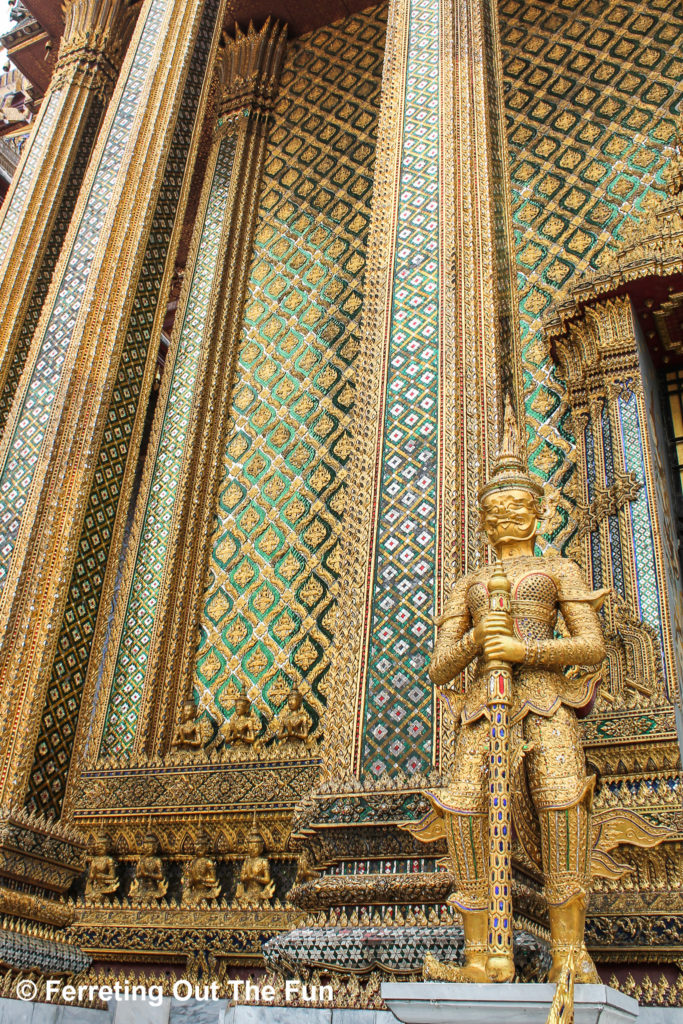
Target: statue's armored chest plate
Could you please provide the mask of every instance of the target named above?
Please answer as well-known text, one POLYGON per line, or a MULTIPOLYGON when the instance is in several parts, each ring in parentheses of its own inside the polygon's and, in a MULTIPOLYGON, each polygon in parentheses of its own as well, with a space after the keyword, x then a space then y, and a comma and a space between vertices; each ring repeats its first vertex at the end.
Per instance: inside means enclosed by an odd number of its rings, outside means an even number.
MULTIPOLYGON (((558 587, 552 575, 533 567, 529 567, 528 564, 517 567, 510 566, 508 573, 511 583, 511 614, 515 621, 516 632, 522 636, 533 636, 537 638, 552 636, 557 616, 558 598, 558 587)), ((478 579, 472 583, 467 592, 467 605, 474 622, 477 623, 489 609, 489 595, 486 579, 478 579)))
POLYGON ((527 605, 547 609, 553 609, 557 607, 558 599, 558 589, 554 579, 550 574, 532 570, 521 575, 518 580, 512 580, 512 586, 511 597, 513 608, 520 608, 527 605))

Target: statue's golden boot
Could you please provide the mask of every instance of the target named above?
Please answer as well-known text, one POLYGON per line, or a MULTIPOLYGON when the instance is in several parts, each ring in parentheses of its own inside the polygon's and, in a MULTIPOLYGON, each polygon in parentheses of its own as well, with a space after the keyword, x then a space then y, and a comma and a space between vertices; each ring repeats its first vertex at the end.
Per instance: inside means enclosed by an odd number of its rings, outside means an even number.
POLYGON ((562 906, 549 906, 552 965, 549 975, 549 981, 555 984, 559 981, 571 949, 575 950, 575 984, 602 984, 594 964, 585 946, 584 937, 586 910, 586 899, 581 893, 562 906))
POLYGON ((515 973, 514 959, 511 957, 498 954, 488 956, 486 969, 489 981, 499 983, 509 982, 513 980, 515 973))
POLYGON ((425 980, 457 982, 480 983, 490 981, 487 971, 488 952, 487 954, 488 916, 486 911, 462 911, 465 940, 464 958, 465 962, 461 967, 450 963, 441 963, 430 952, 426 956, 423 967, 423 976, 425 980))

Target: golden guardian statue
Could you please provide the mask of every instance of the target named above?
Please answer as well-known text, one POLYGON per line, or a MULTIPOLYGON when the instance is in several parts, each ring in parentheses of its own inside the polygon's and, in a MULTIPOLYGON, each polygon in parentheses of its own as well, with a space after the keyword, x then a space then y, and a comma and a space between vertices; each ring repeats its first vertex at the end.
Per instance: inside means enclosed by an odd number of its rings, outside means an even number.
POLYGON ((457 882, 449 901, 462 913, 465 941, 463 966, 439 963, 430 953, 425 961, 424 975, 433 980, 481 982, 511 980, 514 975, 512 948, 511 861, 512 825, 529 858, 543 871, 550 924, 552 964, 549 980, 558 982, 568 965, 576 982, 599 983, 599 978, 583 939, 591 873, 619 877, 627 870, 606 852, 625 840, 645 847, 657 844, 665 833, 631 812, 602 811, 599 822, 590 820, 595 777, 587 775, 577 718, 591 710, 606 650, 598 611, 607 591, 591 591, 574 561, 554 553, 536 555, 535 542, 545 494, 520 457, 516 421, 507 403, 500 456, 479 495, 482 524, 497 560, 457 581, 440 618, 429 673, 459 723, 452 777, 444 788, 426 793, 434 809, 420 822, 405 826, 422 841, 446 838, 449 867, 457 882), (460 681, 467 666, 472 666, 466 690, 460 681))

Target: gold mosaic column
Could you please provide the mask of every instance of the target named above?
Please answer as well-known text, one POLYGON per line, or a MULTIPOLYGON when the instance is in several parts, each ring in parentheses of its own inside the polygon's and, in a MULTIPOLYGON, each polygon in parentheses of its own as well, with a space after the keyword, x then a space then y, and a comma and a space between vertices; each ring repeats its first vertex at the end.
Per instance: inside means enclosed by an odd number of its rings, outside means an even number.
POLYGON ((450 754, 441 749, 440 705, 435 707, 426 669, 434 621, 454 580, 482 556, 473 504, 496 444, 504 392, 521 409, 521 375, 512 254, 496 6, 491 0, 394 0, 390 8, 364 317, 363 346, 358 362, 354 445, 344 525, 344 551, 324 755, 324 773, 329 788, 344 779, 362 778, 368 788, 382 788, 382 777, 423 778, 434 763, 444 766, 450 754))
MULTIPOLYGON (((158 345, 201 126, 224 13, 223 0, 146 0, 93 154, 0 447, 0 707, 6 724, 0 744, 0 792, 3 800, 20 800, 26 789, 41 728, 49 730, 49 741, 62 764, 70 747, 116 515, 127 515, 147 403, 155 370, 158 345)), ((65 779, 43 774, 39 807, 58 814, 65 779)))
MULTIPOLYGON (((197 632, 219 484, 223 467, 221 458, 232 400, 232 383, 250 265, 244 254, 251 251, 270 116, 286 48, 286 28, 270 21, 259 31, 240 32, 222 48, 219 65, 222 93, 197 220, 150 446, 140 498, 111 629, 107 614, 118 586, 116 565, 111 565, 85 700, 89 704, 98 684, 102 695, 91 745, 93 753, 118 754, 167 751, 179 703, 191 698, 197 632), (101 683, 97 680, 100 651, 107 650, 101 683)), ((83 722, 80 742, 85 742, 89 722, 83 722)))
POLYGON ((58 61, 36 123, 0 213, 0 415, 0 430, 4 426, 68 226, 107 101, 110 97, 139 6, 123 0, 69 0, 65 6, 65 24, 58 61))

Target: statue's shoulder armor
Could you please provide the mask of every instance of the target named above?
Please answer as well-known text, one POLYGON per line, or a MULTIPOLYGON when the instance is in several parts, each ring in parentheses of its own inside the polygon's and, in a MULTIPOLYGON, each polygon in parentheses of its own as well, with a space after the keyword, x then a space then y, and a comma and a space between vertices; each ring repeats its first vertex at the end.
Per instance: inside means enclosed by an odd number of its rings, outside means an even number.
POLYGON ((470 610, 469 593, 472 584, 481 580, 481 570, 475 570, 474 572, 466 573, 457 580, 451 589, 441 615, 434 620, 438 627, 450 619, 455 619, 467 615, 470 610))
POLYGON ((598 592, 593 592, 587 583, 581 568, 572 558, 565 557, 554 551, 550 551, 543 555, 543 560, 546 564, 548 573, 553 577, 557 586, 559 601, 588 601, 597 596, 598 592))

